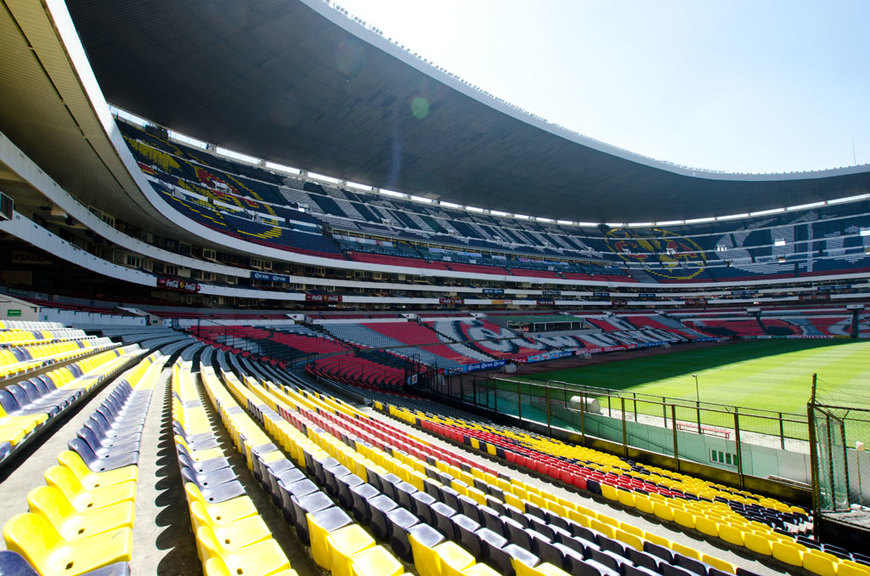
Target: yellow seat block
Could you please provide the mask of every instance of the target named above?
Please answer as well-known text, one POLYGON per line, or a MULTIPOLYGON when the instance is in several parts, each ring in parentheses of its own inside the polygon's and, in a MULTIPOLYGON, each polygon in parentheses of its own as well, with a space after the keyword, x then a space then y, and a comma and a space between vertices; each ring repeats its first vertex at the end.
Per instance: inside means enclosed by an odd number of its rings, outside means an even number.
POLYGON ((622 529, 616 529, 614 535, 614 537, 621 542, 638 550, 643 551, 643 540, 638 535, 630 533, 622 529))
POLYGON ((475 562, 475 558, 463 548, 452 541, 448 541, 435 546, 434 549, 440 561, 440 576, 459 576, 466 569, 472 566, 475 562))
POLYGON ((674 542, 670 545, 672 550, 681 554, 689 558, 700 560, 700 553, 696 549, 682 544, 678 542, 674 542))
POLYGON ((650 514, 654 514, 654 503, 648 496, 641 494, 633 494, 634 498, 634 505, 637 510, 643 513, 650 514))
POLYGON ((870 576, 870 567, 850 560, 841 560, 837 568, 837 576, 870 576))
POLYGON ((723 540, 731 544, 742 546, 744 545, 745 535, 747 531, 730 524, 720 524, 719 529, 719 537, 723 540))
POLYGON ((667 503, 659 502, 654 502, 653 507, 653 511, 655 516, 663 520, 668 521, 674 521, 674 508, 667 503))
POLYGON ((838 558, 832 555, 817 550, 809 549, 803 554, 803 568, 821 576, 835 576, 837 573, 837 566, 839 562, 838 558))
POLYGON ((352 563, 351 556, 363 550, 375 546, 376 542, 362 527, 356 524, 352 524, 331 533, 325 538, 330 554, 330 568, 333 576, 352 576, 352 563))
POLYGON ((696 519, 694 514, 688 511, 681 509, 675 509, 673 513, 674 517, 674 521, 679 525, 687 528, 694 529, 696 524, 696 519))
POLYGON ((710 536, 719 537, 719 522, 708 517, 702 516, 695 516, 695 528, 702 533, 710 536))
POLYGON ((283 551, 274 539, 265 540, 236 549, 225 548, 218 540, 213 530, 208 526, 199 526, 195 533, 197 544, 203 552, 203 561, 216 557, 221 559, 232 573, 241 574, 257 573, 262 574, 271 574, 278 571, 290 569, 290 565, 283 551))
POLYGON ((3 533, 7 549, 19 553, 41 574, 63 574, 67 576, 75 576, 118 562, 130 562, 133 545, 132 529, 128 527, 66 541, 44 517, 30 513, 24 513, 13 517, 4 525, 3 533))
POLYGON ((736 572, 735 566, 729 562, 720 559, 715 557, 710 556, 706 554, 701 554, 701 561, 706 563, 725 572, 732 574, 736 572))
POLYGON ((400 561, 395 558, 392 553, 382 546, 374 546, 365 549, 351 556, 352 572, 353 576, 399 576, 403 574, 404 570, 403 566, 400 561))
POLYGON ((760 554, 769 556, 772 554, 771 547, 771 540, 767 536, 750 531, 745 533, 744 538, 744 545, 747 549, 760 554))
POLYGON ((773 541, 771 544, 771 553, 774 558, 787 564, 798 566, 803 566, 803 553, 806 547, 793 542, 773 541))

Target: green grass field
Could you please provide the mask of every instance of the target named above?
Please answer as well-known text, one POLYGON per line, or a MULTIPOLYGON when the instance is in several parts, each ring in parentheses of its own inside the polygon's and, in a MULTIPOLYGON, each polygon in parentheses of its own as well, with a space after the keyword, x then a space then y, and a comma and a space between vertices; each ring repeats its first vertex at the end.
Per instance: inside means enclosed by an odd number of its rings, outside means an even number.
POLYGON ((697 373, 701 402, 750 407, 780 412, 805 413, 811 390, 812 373, 818 373, 820 398, 854 404, 870 396, 870 341, 838 340, 782 340, 776 339, 739 342, 660 355, 542 373, 532 376, 536 380, 552 380, 695 401, 695 381, 692 375, 697 373))

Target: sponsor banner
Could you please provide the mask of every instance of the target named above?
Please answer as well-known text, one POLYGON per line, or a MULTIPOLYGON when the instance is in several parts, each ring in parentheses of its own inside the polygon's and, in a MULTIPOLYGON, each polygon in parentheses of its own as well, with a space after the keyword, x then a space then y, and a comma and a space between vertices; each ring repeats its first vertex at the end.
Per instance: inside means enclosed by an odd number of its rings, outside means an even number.
POLYGON ((686 306, 706 306, 707 302, 705 298, 688 298, 683 301, 686 306))
POLYGON ((157 287, 172 290, 195 293, 200 291, 201 287, 198 283, 190 281, 175 279, 164 277, 157 277, 157 287))
POLYGON ((343 301, 343 295, 327 294, 306 294, 305 299, 306 302, 338 303, 343 301))
POLYGON ((539 362, 561 358, 572 356, 575 353, 572 351, 554 351, 550 352, 536 355, 532 355, 525 358, 526 363, 532 363, 539 362))
POLYGON ((649 300, 657 298, 655 293, 638 293, 637 296, 640 300, 649 300))
POLYGON ((638 349, 638 344, 626 344, 624 345, 619 345, 600 347, 592 347, 579 349, 575 351, 575 355, 581 356, 585 353, 594 354, 605 353, 638 349))
POLYGON ((504 289, 500 288, 483 288, 482 290, 482 294, 489 295, 500 295, 504 294, 504 289))
POLYGON ((504 300, 491 300, 491 304, 494 305, 509 305, 513 304, 513 300, 506 299, 504 300))
POLYGON ((593 292, 593 298, 598 299, 610 300, 610 294, 609 292, 605 292, 595 291, 597 292, 593 292))
POLYGON ((542 298, 536 300, 536 304, 539 306, 554 306, 555 304, 555 299, 551 298, 542 298))
POLYGON ((447 374, 456 374, 491 369, 501 367, 505 365, 505 360, 493 360, 495 361, 482 362, 480 363, 464 365, 447 369, 447 374))
POLYGON ((439 304, 444 305, 452 306, 459 305, 463 305, 465 300, 461 298, 441 297, 439 300, 439 304))
POLYGON ((559 290, 542 290, 541 296, 546 297, 550 297, 561 296, 562 292, 559 290))
POLYGON ((287 275, 270 273, 266 273, 255 271, 251 271, 251 278, 255 280, 284 283, 290 283, 290 277, 287 275))
POLYGON ((744 298, 754 296, 758 294, 758 290, 734 290, 730 292, 732 296, 744 298))
POLYGON ((42 254, 16 250, 13 250, 11 256, 11 263, 14 264, 39 265, 52 265, 52 260, 49 256, 42 254))
POLYGON ((798 301, 829 301, 831 296, 827 291, 823 293, 806 293, 798 295, 798 301))

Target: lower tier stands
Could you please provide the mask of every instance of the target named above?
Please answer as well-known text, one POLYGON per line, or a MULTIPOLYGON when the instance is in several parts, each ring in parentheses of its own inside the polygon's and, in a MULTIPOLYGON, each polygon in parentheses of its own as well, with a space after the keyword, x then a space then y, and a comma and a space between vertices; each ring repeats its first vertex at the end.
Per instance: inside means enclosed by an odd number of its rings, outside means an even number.
POLYGON ((57 421, 65 414, 88 397, 127 363, 145 351, 134 345, 101 352, 47 372, 42 375, 8 385, 0 390, 0 464, 18 452, 22 447, 57 421))
POLYGON ((133 551, 133 525, 135 518, 139 455, 144 422, 150 406, 153 386, 166 358, 158 351, 142 360, 112 387, 112 391, 68 443, 68 449, 57 455, 57 465, 50 466, 44 473, 45 485, 33 488, 27 496, 28 512, 13 516, 2 528, 7 551, 0 553, 0 573, 19 576, 63 574, 69 576, 88 574, 103 576, 121 576, 130 574, 130 563, 133 551))

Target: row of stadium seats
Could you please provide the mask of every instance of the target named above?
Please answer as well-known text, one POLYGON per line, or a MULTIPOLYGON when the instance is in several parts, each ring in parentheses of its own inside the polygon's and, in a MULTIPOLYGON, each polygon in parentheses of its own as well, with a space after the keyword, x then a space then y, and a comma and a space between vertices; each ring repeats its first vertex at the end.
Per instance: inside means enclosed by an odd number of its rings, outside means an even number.
MULTIPOLYGON (((234 414, 236 420, 252 427, 263 425, 270 436, 263 435, 264 444, 256 448, 253 443, 236 444, 246 456, 249 466, 294 528, 297 536, 303 544, 310 546, 311 558, 322 568, 340 576, 398 576, 404 573, 404 566, 386 547, 377 544, 375 539, 333 501, 338 498, 340 481, 333 473, 328 482, 324 469, 324 452, 302 434, 288 426, 286 421, 247 390, 235 375, 221 365, 220 372, 226 387, 221 384, 215 372, 206 364, 202 369, 204 382, 214 405, 224 415, 234 414), (278 442, 291 456, 292 461, 286 458, 271 440, 278 442), (305 477, 301 469, 307 470, 317 482, 305 477), (238 407, 240 403, 250 412, 251 417, 238 407)), ((263 434, 258 427, 257 434, 263 434)))
POLYGON ((18 451, 24 443, 39 434, 74 406, 93 392, 115 372, 132 358, 144 353, 138 346, 134 345, 102 352, 49 371, 39 376, 9 385, 0 390, 0 464, 18 451))
MULTIPOLYGON (((199 389, 196 385, 189 361, 182 356, 173 366, 172 387, 172 411, 176 450, 199 557, 207 576, 238 574, 272 574, 295 575, 285 554, 277 543, 232 469, 211 428, 199 389)), ((231 426, 236 420, 231 419, 228 426, 235 442, 240 443, 244 437, 255 443, 259 440, 258 431, 248 426, 242 430, 231 426)), ((226 421, 232 416, 222 414, 226 421)))
MULTIPOLYGON (((830 547, 826 550, 806 545, 815 541, 805 538, 810 525, 807 513, 801 508, 701 480, 581 447, 567 445, 554 439, 486 424, 441 417, 394 406, 385 406, 389 414, 443 437, 504 458, 507 462, 601 496, 655 517, 753 551, 819 574, 870 574, 870 557, 830 547)), ((590 520, 588 526, 607 531, 590 520)), ((541 506, 536 497, 531 497, 533 504, 541 506)))
MULTIPOLYGON (((336 400, 287 390, 281 391, 267 384, 268 390, 255 383, 252 387, 266 403, 273 402, 282 414, 311 436, 343 466, 364 476, 375 489, 367 502, 382 510, 381 500, 388 499, 417 516, 421 526, 405 526, 415 565, 420 574, 438 574, 437 566, 446 561, 455 573, 466 573, 480 558, 486 566, 475 568, 472 573, 492 573, 493 569, 505 574, 564 574, 559 565, 576 574, 644 574, 644 566, 651 566, 660 574, 686 574, 671 564, 689 567, 689 573, 702 567, 705 574, 734 573, 734 566, 649 534, 669 547, 649 542, 642 545, 636 529, 628 526, 609 537, 565 517, 564 505, 577 509, 575 504, 565 501, 561 515, 551 518, 538 508, 539 515, 531 514, 532 504, 516 497, 519 492, 541 496, 542 492, 478 466, 460 467, 430 456, 416 457, 409 452, 425 445, 392 427, 372 420, 336 400), (347 447, 355 447, 355 457, 348 459, 347 447), (615 536, 628 540, 630 549, 615 536), (503 488, 514 489, 516 493, 506 492, 503 488), (383 431, 379 439, 374 430, 383 431), (720 568, 706 568, 714 563, 720 568), (653 552, 637 549, 644 546, 653 552), (510 503, 525 507, 528 512, 510 503)), ((553 508, 563 505, 553 501, 553 508)))
POLYGON ((133 543, 132 527, 134 520, 140 443, 156 377, 162 369, 165 356, 156 352, 143 359, 120 380, 68 444, 69 449, 57 455, 58 464, 47 469, 44 474, 46 485, 35 488, 27 496, 29 512, 15 515, 2 527, 7 550, 0 553, 0 573, 18 576, 60 574, 71 576, 82 574, 117 576, 129 574, 133 543))
POLYGON ((17 377, 29 372, 95 352, 104 350, 116 344, 108 338, 98 338, 86 337, 80 339, 42 342, 38 341, 27 345, 11 346, 0 348, 0 379, 16 376, 17 377))

